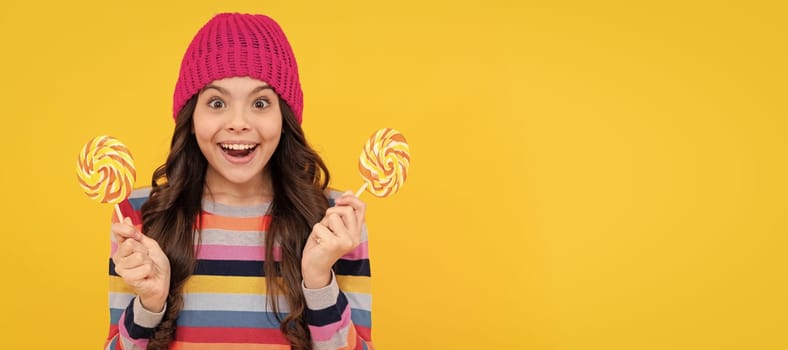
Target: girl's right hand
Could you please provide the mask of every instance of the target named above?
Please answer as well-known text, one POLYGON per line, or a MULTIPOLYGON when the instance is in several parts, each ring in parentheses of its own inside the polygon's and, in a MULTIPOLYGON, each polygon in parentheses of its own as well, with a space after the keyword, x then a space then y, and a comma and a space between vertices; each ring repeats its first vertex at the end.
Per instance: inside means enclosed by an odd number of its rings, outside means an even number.
POLYGON ((169 293, 170 277, 170 266, 168 258, 156 241, 146 236, 134 228, 129 218, 125 218, 123 223, 115 223, 110 227, 118 247, 112 258, 115 265, 115 271, 134 292, 140 300, 141 304, 146 310, 156 313, 163 311, 169 293))

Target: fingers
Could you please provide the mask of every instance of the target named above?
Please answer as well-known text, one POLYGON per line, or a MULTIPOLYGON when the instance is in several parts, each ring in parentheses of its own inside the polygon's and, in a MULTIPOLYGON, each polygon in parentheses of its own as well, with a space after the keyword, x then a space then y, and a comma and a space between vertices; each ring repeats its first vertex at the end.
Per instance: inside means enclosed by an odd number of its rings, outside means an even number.
POLYGON ((115 262, 115 264, 125 268, 132 268, 139 265, 143 261, 148 262, 151 258, 155 264, 159 265, 163 264, 168 265, 168 259, 156 240, 149 237, 136 230, 131 224, 130 220, 126 218, 124 224, 113 224, 112 229, 113 235, 117 244, 117 249, 112 258, 115 262))
POLYGON ((140 233, 140 238, 139 240, 142 245, 149 250, 154 251, 161 251, 161 249, 157 241, 145 235, 140 233))
POLYGON ((132 268, 123 270, 122 273, 118 272, 126 283, 134 288, 140 287, 139 283, 147 278, 152 275, 153 271, 153 264, 145 264, 132 268))
POLYGON ((322 223, 314 224, 310 239, 312 240, 318 245, 335 253, 331 254, 336 254, 335 259, 344 254, 348 251, 353 249, 357 244, 351 235, 346 233, 342 234, 332 230, 322 223))
POLYGON ((146 282, 154 280, 155 272, 155 265, 151 263, 147 263, 133 268, 117 270, 116 271, 122 278, 124 282, 130 287, 133 288, 138 295, 142 294, 144 290, 151 287, 150 283, 146 283, 149 287, 145 288, 146 282))
POLYGON ((329 227, 332 231, 336 233, 355 232, 360 226, 353 209, 348 206, 335 206, 326 210, 326 214, 322 222, 329 227))
POLYGON ((366 204, 354 195, 352 191, 345 191, 343 195, 335 200, 336 206, 347 206, 352 207, 354 211, 356 216, 359 223, 363 223, 365 218, 366 204))
POLYGON ((144 253, 140 252, 136 252, 124 257, 119 257, 118 259, 121 263, 115 267, 120 266, 121 269, 127 270, 137 268, 137 267, 152 263, 150 256, 144 253))
POLYGON ((123 223, 114 223, 111 225, 111 229, 114 238, 116 242, 121 243, 127 239, 132 238, 137 240, 141 239, 142 234, 134 228, 130 219, 129 218, 125 218, 123 223))
POLYGON ((324 224, 321 222, 313 225, 312 232, 309 238, 319 245, 323 245, 330 240, 335 239, 336 235, 324 224))
POLYGON ((332 236, 335 236, 333 232, 329 229, 327 225, 326 225, 321 222, 314 225, 313 226, 312 235, 316 236, 315 237, 315 238, 326 239, 332 236))
POLYGON ((345 250, 349 250, 357 246, 360 240, 360 234, 358 234, 357 225, 351 208, 331 211, 327 214, 323 221, 312 229, 317 232, 321 244, 329 243, 332 248, 336 247, 345 250))
POLYGON ((366 205, 349 191, 347 191, 340 197, 335 200, 336 205, 327 209, 325 215, 319 224, 328 228, 328 232, 339 237, 347 236, 347 238, 355 246, 360 242, 361 236, 361 227, 364 221, 366 205))
POLYGON ((314 225, 304 251, 306 264, 315 264, 322 266, 328 263, 328 267, 346 254, 354 249, 360 244, 362 227, 364 222, 366 205, 349 191, 335 200, 335 205, 327 209, 324 216, 320 222, 314 225))
POLYGON ((124 281, 128 285, 133 288, 140 288, 143 282, 154 273, 155 264, 150 255, 150 250, 140 242, 134 239, 127 239, 120 244, 115 254, 112 258, 115 265, 115 271, 124 281))
POLYGON ((134 268, 142 265, 151 262, 148 249, 138 241, 133 239, 128 239, 119 245, 117 250, 112 258, 116 266, 116 270, 125 270, 134 268))
POLYGON ((133 239, 128 239, 123 242, 119 244, 115 255, 121 257, 126 257, 134 253, 141 253, 147 256, 148 252, 148 248, 144 246, 141 242, 133 239))

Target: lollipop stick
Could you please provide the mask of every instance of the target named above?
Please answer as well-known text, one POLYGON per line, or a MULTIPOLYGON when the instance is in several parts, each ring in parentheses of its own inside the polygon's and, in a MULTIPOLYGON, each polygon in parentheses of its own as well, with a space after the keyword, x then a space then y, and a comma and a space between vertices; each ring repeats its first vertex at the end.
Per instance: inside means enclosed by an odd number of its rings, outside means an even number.
POLYGON ((121 223, 122 223, 124 218, 120 210, 119 205, 120 204, 116 204, 114 205, 115 211, 115 213, 118 219, 118 222, 121 223))
POLYGON ((355 196, 358 198, 363 193, 367 186, 368 185, 367 182, 364 182, 364 183, 359 190, 356 191, 355 196))

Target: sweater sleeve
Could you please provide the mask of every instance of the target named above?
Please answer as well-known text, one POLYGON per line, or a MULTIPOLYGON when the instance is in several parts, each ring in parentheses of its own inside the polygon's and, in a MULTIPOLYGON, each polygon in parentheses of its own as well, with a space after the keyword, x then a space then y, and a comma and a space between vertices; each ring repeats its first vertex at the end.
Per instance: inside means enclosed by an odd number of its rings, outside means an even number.
MULTIPOLYGON (((143 308, 138 298, 136 298, 133 292, 116 273, 114 264, 110 258, 109 263, 109 300, 110 318, 109 333, 105 345, 105 349, 110 350, 120 349, 124 350, 145 349, 155 327, 161 322, 164 312, 153 313, 143 308)), ((132 222, 137 229, 142 228, 139 213, 127 199, 119 204, 123 216, 131 218, 132 222)), ((111 241, 110 256, 117 250, 117 243, 111 235, 111 241)), ((113 212, 112 222, 119 222, 119 218, 113 212)))
POLYGON ((309 289, 302 285, 307 305, 305 313, 305 318, 308 324, 315 350, 360 349, 374 349, 371 338, 371 277, 368 253, 368 246, 366 226, 362 226, 362 240, 358 247, 344 256, 335 264, 331 282, 328 286, 317 289, 309 289))

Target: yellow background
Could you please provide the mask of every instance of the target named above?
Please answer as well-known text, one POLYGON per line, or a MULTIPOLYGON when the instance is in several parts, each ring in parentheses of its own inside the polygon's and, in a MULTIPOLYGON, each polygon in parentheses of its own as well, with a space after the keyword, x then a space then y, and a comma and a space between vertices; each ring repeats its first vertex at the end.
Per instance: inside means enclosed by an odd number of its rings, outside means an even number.
POLYGON ((367 194, 374 278, 374 339, 380 349, 788 349, 787 198, 786 41, 788 12, 781 1, 699 2, 690 1, 620 2, 422 1, 384 2, 350 1, 183 1, 115 1, 9 2, 0 13, 1 147, 2 230, 0 320, 3 348, 100 348, 107 332, 107 272, 109 208, 84 197, 73 174, 78 151, 89 138, 105 133, 119 138, 133 150, 140 176, 136 185, 148 185, 152 170, 164 160, 171 131, 171 95, 182 54, 195 31, 217 11, 267 12, 282 24, 298 57, 306 97, 304 123, 307 135, 333 170, 333 187, 357 189, 356 156, 370 132, 387 125, 402 130, 412 146, 411 176, 400 194, 382 201, 367 194))

